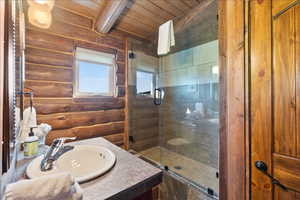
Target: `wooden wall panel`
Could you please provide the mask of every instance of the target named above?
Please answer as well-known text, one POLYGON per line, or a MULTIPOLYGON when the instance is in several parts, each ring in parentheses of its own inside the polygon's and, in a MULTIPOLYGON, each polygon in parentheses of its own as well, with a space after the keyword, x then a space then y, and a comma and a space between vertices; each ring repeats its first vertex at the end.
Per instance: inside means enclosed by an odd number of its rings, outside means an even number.
POLYGON ((46 33, 50 33, 55 35, 62 36, 65 38, 84 41, 109 47, 115 48, 119 50, 124 50, 125 48, 125 42, 119 38, 108 35, 104 35, 96 32, 91 29, 88 29, 65 22, 58 20, 53 20, 51 25, 49 29, 40 29, 28 23, 27 28, 31 30, 37 30, 46 33))
POLYGON ((73 57, 71 54, 67 54, 58 52, 50 51, 44 49, 34 48, 30 46, 27 46, 25 51, 26 57, 26 62, 38 64, 43 64, 61 66, 72 67, 73 63, 73 57))
POLYGON ((77 139, 86 139, 96 137, 106 136, 108 135, 122 133, 124 132, 124 122, 110 122, 112 123, 107 123, 94 125, 90 126, 77 126, 73 128, 69 129, 55 130, 51 131, 47 137, 47 143, 49 143, 54 139, 58 137, 77 137, 77 139))
POLYGON ((37 64, 27 63, 26 66, 26 79, 29 80, 39 80, 52 81, 65 82, 69 82, 71 83, 73 79, 73 71, 71 68, 67 68, 51 66, 45 66, 37 64))
POLYGON ((73 40, 45 33, 34 30, 26 29, 26 44, 32 46, 37 46, 41 48, 44 48, 49 50, 53 50, 67 52, 73 52, 74 48, 73 40))
MULTIPOLYGON (((125 106, 125 100, 122 98, 111 98, 106 100, 104 99, 99 99, 96 101, 91 101, 91 99, 85 100, 80 102, 76 99, 77 100, 70 98, 34 98, 34 105, 37 111, 37 114, 51 114, 55 113, 72 112, 93 111, 105 110, 114 109, 123 109, 125 106)), ((29 103, 28 98, 26 98, 25 103, 27 106, 29 103)))
MULTIPOLYGON (((48 145, 54 138, 66 136, 75 136, 81 139, 102 136, 116 144, 125 147, 124 140, 125 108, 125 97, 126 92, 125 87, 126 68, 125 61, 126 56, 125 47, 125 38, 112 36, 110 34, 104 35, 95 32, 92 28, 91 19, 59 7, 55 6, 53 10, 53 21, 50 29, 40 29, 31 25, 28 23, 26 35, 26 76, 25 89, 34 91, 34 105, 37 111, 38 123, 47 123, 51 125, 53 129, 49 134, 47 138, 48 145), (116 71, 117 97, 87 98, 73 98, 73 63, 76 47, 81 47, 107 53, 111 53, 116 55, 117 61, 116 71)), ((28 107, 28 98, 26 98, 25 103, 28 107)))
POLYGON ((122 109, 118 110, 107 110, 84 112, 77 112, 61 113, 46 115, 38 115, 38 123, 46 123, 50 125, 51 125, 53 130, 61 129, 65 129, 74 127, 74 125, 79 126, 88 126, 97 124, 113 122, 124 121, 124 111, 125 110, 122 109))
POLYGON ((73 93, 72 91, 73 89, 72 83, 50 82, 52 81, 39 81, 27 80, 25 86, 27 90, 33 91, 35 97, 72 97, 73 93))
POLYGON ((52 18, 60 20, 65 21, 68 23, 74 24, 88 28, 93 28, 93 21, 89 18, 70 12, 66 12, 66 10, 59 7, 54 7, 52 12, 56 14, 52 16, 54 17, 52 18))

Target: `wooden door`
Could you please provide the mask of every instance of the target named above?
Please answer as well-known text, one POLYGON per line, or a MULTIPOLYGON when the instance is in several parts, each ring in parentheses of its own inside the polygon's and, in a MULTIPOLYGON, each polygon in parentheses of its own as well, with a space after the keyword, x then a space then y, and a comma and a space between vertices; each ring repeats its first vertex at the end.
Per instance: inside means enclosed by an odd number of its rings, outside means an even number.
MULTIPOLYGON (((259 30, 253 30, 254 27, 258 28, 259 23, 257 18, 252 17, 252 33, 251 40, 254 45, 250 47, 253 54, 251 54, 251 80, 250 84, 251 92, 251 120, 250 125, 252 138, 251 151, 252 173, 251 196, 253 200, 258 200, 262 199, 267 200, 300 200, 300 1, 284 0, 274 0, 267 3, 260 1, 265 5, 254 4, 252 8, 259 12, 265 18, 265 27, 259 30), (258 42, 264 43, 266 48, 260 50, 254 49, 259 47, 258 42), (268 169, 262 169, 262 161, 268 169), (257 62, 256 58, 260 59, 264 58, 261 63, 257 62), (265 92, 259 92, 254 90, 265 90, 265 92), (273 176, 276 180, 272 181, 273 176), (260 37, 259 34, 265 34, 260 37), (260 51, 262 55, 257 54, 260 51)), ((254 14, 253 9, 250 13, 254 14)))
POLYGON ((273 34, 272 38, 273 44, 273 51, 272 55, 273 65, 273 135, 273 156, 273 175, 290 190, 287 192, 275 187, 274 199, 300 199, 300 171, 300 98, 300 25, 300 5, 296 5, 286 11, 278 16, 273 17, 273 34))

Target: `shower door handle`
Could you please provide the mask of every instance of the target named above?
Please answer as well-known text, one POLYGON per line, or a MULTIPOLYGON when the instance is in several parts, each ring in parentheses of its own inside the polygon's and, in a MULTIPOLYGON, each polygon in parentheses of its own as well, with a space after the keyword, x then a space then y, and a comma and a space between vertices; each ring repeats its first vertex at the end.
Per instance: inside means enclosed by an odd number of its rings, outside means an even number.
POLYGON ((275 179, 272 175, 267 172, 267 170, 268 168, 266 163, 262 161, 256 161, 255 163, 255 167, 264 174, 271 179, 272 184, 276 185, 283 189, 283 190, 287 190, 287 187, 280 183, 279 180, 275 179))
POLYGON ((157 105, 161 105, 162 101, 162 93, 160 88, 156 88, 154 91, 154 104, 157 105))

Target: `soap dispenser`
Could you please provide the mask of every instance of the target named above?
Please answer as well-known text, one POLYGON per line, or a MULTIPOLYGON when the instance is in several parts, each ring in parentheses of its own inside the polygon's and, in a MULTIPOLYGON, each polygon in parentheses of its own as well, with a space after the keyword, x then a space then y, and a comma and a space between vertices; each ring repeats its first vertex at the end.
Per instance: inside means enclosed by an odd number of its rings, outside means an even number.
POLYGON ((32 127, 31 126, 30 131, 27 138, 25 139, 24 144, 24 156, 27 157, 32 157, 38 154, 39 137, 38 139, 38 137, 34 135, 33 130, 34 127, 32 127))

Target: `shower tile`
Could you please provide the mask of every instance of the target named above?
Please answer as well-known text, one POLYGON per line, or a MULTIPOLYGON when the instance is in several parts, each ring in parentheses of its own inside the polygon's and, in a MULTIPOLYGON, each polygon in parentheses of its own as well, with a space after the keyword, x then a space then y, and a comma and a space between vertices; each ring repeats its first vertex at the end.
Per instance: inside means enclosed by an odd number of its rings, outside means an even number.
POLYGON ((218 40, 214 40, 216 41, 209 42, 205 44, 198 46, 194 48, 194 64, 196 65, 208 63, 213 62, 217 62, 218 60, 218 40))

